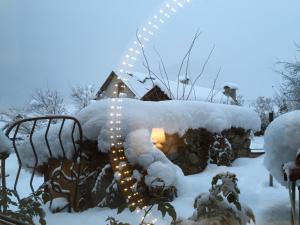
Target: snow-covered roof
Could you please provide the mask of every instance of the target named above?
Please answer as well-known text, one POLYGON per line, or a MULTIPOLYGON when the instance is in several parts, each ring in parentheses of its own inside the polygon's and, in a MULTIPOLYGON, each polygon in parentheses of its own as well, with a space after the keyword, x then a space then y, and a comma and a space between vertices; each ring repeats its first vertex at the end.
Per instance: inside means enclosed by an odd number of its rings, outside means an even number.
POLYGON ((189 84, 187 85, 180 82, 173 81, 171 80, 167 81, 167 80, 163 81, 156 78, 152 76, 150 80, 150 76, 139 72, 131 72, 127 74, 116 74, 130 89, 136 96, 136 98, 140 99, 148 93, 155 85, 159 87, 170 99, 184 99, 206 101, 211 101, 218 103, 223 103, 227 101, 227 97, 222 93, 222 90, 218 91, 219 90, 212 90, 212 88, 201 87, 197 85, 193 85, 189 84))
POLYGON ((282 165, 290 162, 294 162, 299 149, 300 149, 300 110, 296 110, 282 115, 274 120, 268 127, 265 133, 265 142, 264 146, 266 154, 264 163, 267 168, 277 181, 286 187, 288 183, 284 181, 283 173, 282 169, 282 165))

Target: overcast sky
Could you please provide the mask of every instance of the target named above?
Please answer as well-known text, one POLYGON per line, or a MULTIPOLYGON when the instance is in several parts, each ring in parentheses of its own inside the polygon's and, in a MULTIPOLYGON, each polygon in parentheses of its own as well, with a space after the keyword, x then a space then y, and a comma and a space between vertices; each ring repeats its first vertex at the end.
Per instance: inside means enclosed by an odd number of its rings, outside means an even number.
MULTIPOLYGON (((165 1, 159 0, 50 0, 46 1, 34 0, 0 0, 0 109, 4 109, 10 106, 21 106, 26 103, 37 88, 51 88, 68 95, 72 86, 82 84, 92 84, 100 86, 111 70, 118 69, 123 56, 135 37, 136 28, 141 28, 155 13, 165 1)), ((219 67, 223 69, 217 84, 227 81, 238 83, 240 87, 240 93, 250 100, 260 95, 272 96, 273 92, 272 86, 277 86, 280 80, 280 76, 273 71, 277 60, 293 60, 296 54, 293 42, 300 42, 300 0, 285 0, 191 0, 191 3, 187 5, 172 17, 159 30, 152 40, 146 44, 146 49, 153 67, 156 67, 157 59, 152 49, 154 47, 160 51, 170 75, 175 77, 180 61, 197 29, 203 31, 194 49, 191 61, 191 74, 195 76, 200 70, 201 66, 213 45, 216 47, 205 74, 198 84, 210 87, 219 67)))

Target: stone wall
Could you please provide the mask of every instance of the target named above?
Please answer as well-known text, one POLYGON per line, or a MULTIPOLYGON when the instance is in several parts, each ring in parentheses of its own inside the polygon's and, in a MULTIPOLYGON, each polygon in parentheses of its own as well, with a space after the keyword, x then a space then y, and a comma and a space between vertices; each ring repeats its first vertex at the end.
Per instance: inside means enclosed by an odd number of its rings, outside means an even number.
POLYGON ((222 134, 223 136, 227 138, 230 143, 234 153, 234 158, 247 157, 249 157, 251 152, 250 147, 251 142, 250 135, 250 130, 245 130, 241 128, 231 128, 231 129, 223 131, 222 134))

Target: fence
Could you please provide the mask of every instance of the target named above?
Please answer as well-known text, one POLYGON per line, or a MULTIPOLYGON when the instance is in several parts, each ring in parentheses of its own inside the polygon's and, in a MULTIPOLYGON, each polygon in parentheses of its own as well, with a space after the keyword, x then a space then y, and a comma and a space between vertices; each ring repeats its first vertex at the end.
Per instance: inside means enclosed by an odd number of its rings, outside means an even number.
MULTIPOLYGON (((30 188, 33 195, 42 188, 44 192, 45 190, 51 195, 56 193, 61 194, 66 194, 69 201, 71 202, 75 202, 79 201, 77 196, 80 179, 80 160, 81 154, 79 146, 82 146, 82 129, 80 123, 76 118, 69 116, 47 116, 43 117, 38 117, 19 120, 14 123, 6 130, 6 135, 12 140, 13 152, 17 158, 17 171, 15 177, 10 179, 14 180, 13 184, 8 185, 6 174, 7 160, 12 154, 5 154, 7 153, 0 154, 1 164, 1 191, 3 203, 0 207, 0 211, 5 212, 7 209, 7 189, 13 190, 16 193, 18 193, 18 188, 21 171, 26 167, 20 153, 20 146, 26 141, 30 143, 30 149, 26 148, 26 151, 32 151, 34 164, 30 169, 30 179, 27 187, 22 186, 22 189, 30 188), (39 158, 37 152, 37 148, 34 142, 33 136, 37 132, 37 128, 43 125, 44 129, 42 131, 46 146, 41 146, 46 149, 49 155, 49 162, 53 157, 53 150, 49 141, 49 132, 54 125, 58 128, 57 137, 59 141, 61 151, 60 153, 59 164, 55 170, 50 174, 46 174, 47 165, 41 166, 39 162, 39 158), (67 122, 72 127, 69 131, 74 153, 73 159, 67 159, 64 144, 64 140, 62 140, 62 134, 67 122), (65 182, 71 182, 75 189, 72 194, 70 191, 62 189, 59 183, 54 181, 59 178, 67 180, 65 182), (35 188, 33 182, 37 175, 37 171, 44 173, 44 182, 41 183, 38 188, 35 188), (69 173, 67 177, 63 169, 68 162, 69 173), (23 131, 27 131, 27 135, 24 135, 23 131)), ((50 206, 51 206, 53 198, 50 196, 50 206)), ((20 200, 19 195, 16 195, 19 202, 20 200)), ((71 207, 69 204, 69 211, 71 207)))

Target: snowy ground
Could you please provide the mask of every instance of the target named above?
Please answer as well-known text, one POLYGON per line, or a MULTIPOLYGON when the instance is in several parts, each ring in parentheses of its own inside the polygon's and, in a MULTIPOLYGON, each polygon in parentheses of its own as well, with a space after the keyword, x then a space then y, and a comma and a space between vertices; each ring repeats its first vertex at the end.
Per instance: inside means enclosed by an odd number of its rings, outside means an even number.
MULTIPOLYGON (((279 184, 275 182, 274 187, 268 187, 268 180, 269 174, 263 165, 263 156, 254 159, 242 158, 235 161, 232 167, 218 167, 214 165, 209 165, 203 173, 184 177, 181 183, 185 185, 180 186, 179 197, 172 203, 175 207, 178 215, 182 217, 188 217, 192 215, 194 198, 199 194, 203 192, 207 192, 210 187, 211 178, 218 173, 228 171, 236 173, 239 180, 238 185, 241 191, 241 201, 253 209, 258 225, 286 225, 290 224, 290 217, 288 191, 279 184)), ((117 216, 116 210, 94 208, 81 213, 64 213, 52 214, 46 208, 47 214, 46 220, 48 225, 66 224, 79 225, 103 225, 107 224, 105 221, 108 216, 113 216, 121 221, 127 222, 133 225, 137 225, 143 214, 133 213, 126 211, 117 216)), ((30 174, 24 171, 20 178, 20 184, 18 190, 23 193, 29 193, 29 185, 30 174)), ((16 173, 16 160, 13 156, 8 161, 8 172, 10 175, 8 178, 8 183, 12 184, 12 175, 16 173)), ((169 224, 169 220, 162 221, 160 218, 155 224, 169 224)), ((150 221, 157 217, 161 217, 159 213, 153 213, 150 217, 150 221)), ((254 144, 262 146, 261 139, 255 139, 254 144)), ((35 180, 35 184, 43 182, 42 177, 35 180)))

